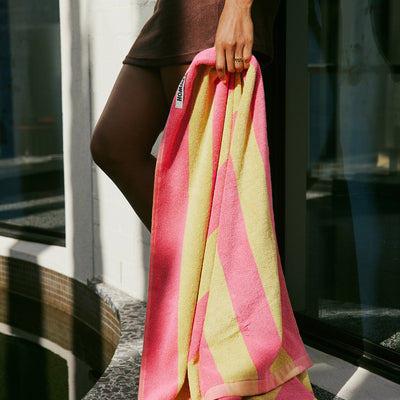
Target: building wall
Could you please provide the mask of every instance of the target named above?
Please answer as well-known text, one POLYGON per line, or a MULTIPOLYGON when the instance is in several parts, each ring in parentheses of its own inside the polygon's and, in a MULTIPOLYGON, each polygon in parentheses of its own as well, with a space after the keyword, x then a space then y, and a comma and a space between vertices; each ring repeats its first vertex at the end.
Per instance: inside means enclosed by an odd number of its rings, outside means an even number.
POLYGON ((150 234, 136 216, 123 196, 106 175, 93 164, 89 150, 91 132, 102 110, 122 64, 123 59, 143 25, 153 11, 155 0, 121 0, 114 2, 107 0, 60 0, 61 65, 62 81, 62 108, 64 160, 66 230, 66 248, 0 237, 0 254, 34 262, 84 282, 95 277, 121 289, 131 295, 141 299, 146 297, 150 234))
MULTIPOLYGON (((149 233, 139 220, 113 183, 98 168, 93 166, 92 170, 93 190, 93 216, 94 234, 93 238, 94 256, 94 275, 138 298, 144 299, 146 295, 150 237, 149 233)), ((100 115, 121 66, 122 61, 140 30, 142 26, 152 13, 155 1, 135 0, 129 0, 119 1, 116 7, 115 2, 92 0, 90 7, 89 62, 90 70, 92 115, 91 120, 92 128, 100 115)))

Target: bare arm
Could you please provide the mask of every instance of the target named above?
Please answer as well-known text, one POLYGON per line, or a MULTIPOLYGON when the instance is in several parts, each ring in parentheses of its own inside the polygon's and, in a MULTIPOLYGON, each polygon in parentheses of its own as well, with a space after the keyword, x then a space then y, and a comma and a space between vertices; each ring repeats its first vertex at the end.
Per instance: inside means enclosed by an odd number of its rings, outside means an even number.
POLYGON ((249 67, 249 62, 251 57, 253 44, 253 23, 251 17, 251 7, 254 0, 226 0, 223 10, 221 14, 216 34, 215 42, 216 52, 216 68, 220 79, 225 80, 226 71, 231 72, 240 72, 249 67))

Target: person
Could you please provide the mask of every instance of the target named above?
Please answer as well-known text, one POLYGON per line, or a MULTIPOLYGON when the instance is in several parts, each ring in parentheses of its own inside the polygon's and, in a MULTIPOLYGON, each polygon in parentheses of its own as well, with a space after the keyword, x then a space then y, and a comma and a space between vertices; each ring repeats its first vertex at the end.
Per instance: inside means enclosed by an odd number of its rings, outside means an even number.
POLYGON ((165 125, 173 98, 178 85, 195 55, 204 49, 215 46, 216 50, 216 69, 220 80, 225 80, 227 72, 241 72, 248 68, 252 52, 257 52, 269 62, 272 57, 272 30, 274 18, 277 12, 279 0, 157 0, 153 15, 143 28, 124 61, 120 72, 103 111, 95 127, 90 144, 91 152, 94 161, 115 183, 129 202, 146 227, 151 231, 153 189, 156 160, 151 153, 154 143, 165 125))
MULTIPOLYGON (((261 62, 269 62, 272 57, 272 27, 280 0, 157 0, 153 15, 143 28, 124 61, 122 68, 94 131, 91 142, 91 150, 94 160, 118 186, 147 228, 151 231, 153 194, 156 160, 151 153, 154 143, 165 125, 176 90, 190 63, 198 52, 214 46, 216 58, 215 66, 219 80, 228 83, 227 73, 240 73, 249 68, 252 54, 261 62)), ((164 235, 159 226, 152 232, 152 255, 157 254, 161 263, 152 262, 150 266, 149 298, 139 388, 138 399, 168 398, 185 399, 195 397, 203 390, 200 386, 208 380, 208 392, 216 390, 226 399, 275 399, 277 395, 283 398, 314 399, 306 369, 312 364, 306 353, 290 310, 285 287, 279 276, 280 262, 278 256, 271 269, 276 267, 275 284, 279 286, 279 299, 274 298, 274 304, 263 308, 262 321, 274 321, 267 330, 263 324, 252 324, 245 318, 235 324, 235 318, 229 318, 226 324, 233 339, 225 349, 243 342, 244 350, 238 354, 246 354, 243 373, 238 381, 227 382, 236 392, 244 390, 249 396, 226 395, 228 388, 222 385, 217 364, 226 366, 225 357, 214 358, 207 342, 202 348, 200 357, 200 340, 190 347, 187 334, 190 329, 190 340, 195 337, 189 322, 205 320, 207 313, 226 305, 234 313, 248 310, 247 298, 245 307, 234 308, 228 290, 238 288, 237 281, 219 279, 218 271, 224 273, 224 268, 218 255, 215 270, 216 284, 196 300, 195 287, 205 289, 208 272, 202 284, 190 274, 181 280, 183 291, 176 289, 176 272, 183 266, 176 262, 175 251, 180 252, 181 247, 166 246, 172 261, 167 261, 154 240, 164 235), (205 356, 203 375, 207 378, 200 383, 200 371, 193 367, 188 374, 189 351, 197 347, 198 354, 190 360, 205 356), (252 360, 245 338, 253 337, 262 350, 252 360), (210 293, 223 287, 227 289, 222 302, 214 301, 217 306, 213 310, 210 293), (259 340, 259 335, 249 334, 249 326, 260 328, 268 340, 259 340), (285 313, 276 325, 272 310, 281 310, 285 313), (180 306, 181 297, 187 296, 191 292, 191 299, 185 297, 186 309, 180 306), (183 311, 184 324, 178 325, 178 313, 183 311), (185 336, 179 343, 178 331, 185 336), (241 380, 243 376, 252 376, 251 380, 241 380), (166 375, 160 365, 165 365, 168 370, 166 375), (181 368, 183 359, 186 366, 186 372, 181 368), (255 381, 253 373, 259 374, 259 379, 255 381)), ((251 264, 252 277, 263 286, 260 271, 251 264)), ((266 265, 271 257, 270 253, 262 264, 266 265)), ((263 299, 263 289, 255 293, 263 299)), ((251 312, 257 321, 260 314, 251 312)), ((233 368, 233 374, 236 380, 238 371, 233 368)), ((187 265, 193 268, 192 259, 187 265)), ((221 343, 226 336, 220 336, 221 343)), ((234 367, 242 368, 240 363, 234 367)))

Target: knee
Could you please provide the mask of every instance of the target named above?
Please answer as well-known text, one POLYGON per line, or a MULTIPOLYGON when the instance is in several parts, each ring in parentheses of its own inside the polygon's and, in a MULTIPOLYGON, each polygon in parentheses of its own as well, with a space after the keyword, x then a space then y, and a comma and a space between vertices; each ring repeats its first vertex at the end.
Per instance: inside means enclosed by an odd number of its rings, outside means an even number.
POLYGON ((99 121, 93 132, 90 143, 90 149, 93 160, 102 170, 108 174, 118 173, 119 170, 128 167, 126 166, 139 168, 147 161, 150 156, 151 148, 147 149, 145 145, 139 141, 133 139, 136 137, 135 132, 126 132, 122 134, 114 127, 99 121))
POLYGON ((90 143, 90 150, 92 158, 97 165, 104 170, 108 170, 114 161, 115 162, 113 154, 112 141, 110 137, 110 132, 98 123, 93 132, 90 143))

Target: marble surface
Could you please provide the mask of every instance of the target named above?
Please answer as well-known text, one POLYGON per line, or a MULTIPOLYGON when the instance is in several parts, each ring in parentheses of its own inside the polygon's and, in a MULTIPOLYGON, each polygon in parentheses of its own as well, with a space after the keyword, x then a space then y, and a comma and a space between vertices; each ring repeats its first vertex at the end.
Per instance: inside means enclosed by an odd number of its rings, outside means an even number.
MULTIPOLYGON (((87 394, 83 400, 136 400, 138 391, 140 366, 143 342, 146 308, 146 303, 137 300, 127 295, 122 292, 103 283, 95 281, 91 281, 89 285, 96 293, 108 303, 118 316, 121 324, 121 335, 119 344, 109 365, 103 374, 92 389, 87 394)), ((317 386, 313 385, 316 396, 318 400, 342 400, 341 398, 317 386)))
POLYGON ((121 335, 119 344, 111 361, 108 367, 92 389, 87 394, 83 400, 113 400, 128 399, 132 400, 137 399, 137 395, 139 382, 139 375, 143 342, 144 330, 146 307, 146 303, 136 300, 120 291, 102 283, 93 281, 88 285, 107 302, 118 315, 121 325, 121 335))
POLYGON ((315 396, 317 400, 343 400, 342 398, 338 397, 331 393, 315 385, 312 385, 314 393, 315 396))

